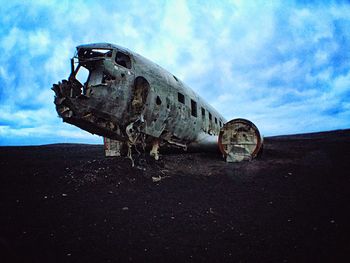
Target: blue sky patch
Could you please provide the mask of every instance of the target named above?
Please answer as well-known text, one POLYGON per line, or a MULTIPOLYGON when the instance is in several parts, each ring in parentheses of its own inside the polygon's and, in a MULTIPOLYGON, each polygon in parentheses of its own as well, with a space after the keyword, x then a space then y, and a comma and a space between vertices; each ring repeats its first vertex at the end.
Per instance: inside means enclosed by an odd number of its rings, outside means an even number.
POLYGON ((117 1, 106 4, 100 1, 34 1, 26 2, 14 0, 2 3, 0 14, 0 113, 0 145, 23 145, 64 142, 102 143, 102 139, 63 122, 57 116, 53 102, 54 94, 50 89, 54 83, 68 77, 70 69, 70 60, 77 45, 96 42, 109 42, 123 46, 144 56, 165 68, 197 92, 228 119, 242 117, 252 120, 265 136, 350 128, 350 4, 346 1, 208 1, 204 2, 179 0, 173 1, 148 1, 146 6, 143 1, 117 1))

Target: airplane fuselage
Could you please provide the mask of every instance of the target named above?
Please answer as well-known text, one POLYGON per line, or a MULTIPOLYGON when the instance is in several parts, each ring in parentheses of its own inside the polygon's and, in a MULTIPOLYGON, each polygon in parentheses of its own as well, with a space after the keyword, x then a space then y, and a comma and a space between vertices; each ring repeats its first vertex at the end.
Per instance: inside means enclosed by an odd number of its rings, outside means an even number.
POLYGON ((218 135, 226 122, 225 118, 206 102, 197 94, 176 77, 156 64, 137 54, 119 46, 105 43, 82 45, 77 47, 77 52, 71 60, 71 73, 68 79, 54 85, 56 110, 65 122, 70 123, 92 133, 114 140, 127 143, 129 146, 150 144, 154 146, 153 153, 157 154, 160 143, 167 143, 185 148, 192 144, 217 142, 218 135), (77 77, 83 69, 87 70, 86 79, 80 82, 77 77))

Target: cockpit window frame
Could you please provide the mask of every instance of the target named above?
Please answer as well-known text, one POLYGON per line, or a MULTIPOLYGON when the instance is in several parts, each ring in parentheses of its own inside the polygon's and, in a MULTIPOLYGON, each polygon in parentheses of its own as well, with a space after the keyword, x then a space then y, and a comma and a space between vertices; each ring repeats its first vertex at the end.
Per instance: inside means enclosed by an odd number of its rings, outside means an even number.
POLYGON ((96 60, 106 58, 111 58, 113 55, 113 49, 107 48, 95 48, 81 47, 76 50, 74 57, 79 59, 86 60, 96 60))
POLYGON ((126 69, 127 69, 131 70, 133 67, 133 60, 131 55, 127 53, 120 50, 115 50, 115 53, 113 61, 118 65, 126 69), (123 61, 119 62, 117 61, 118 57, 118 54, 122 54, 124 56, 128 58, 128 61, 123 61))

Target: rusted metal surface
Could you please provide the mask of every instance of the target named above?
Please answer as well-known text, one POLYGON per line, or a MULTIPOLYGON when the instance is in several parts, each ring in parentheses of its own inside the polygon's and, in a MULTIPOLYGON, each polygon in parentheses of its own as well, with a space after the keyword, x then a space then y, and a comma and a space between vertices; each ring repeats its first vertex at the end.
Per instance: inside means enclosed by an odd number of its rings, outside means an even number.
POLYGON ((79 127, 91 133, 105 137, 106 156, 119 156, 123 147, 127 149, 127 154, 132 160, 132 152, 142 150, 148 145, 152 148, 150 153, 155 159, 159 159, 159 149, 163 144, 168 144, 185 149, 192 145, 211 144, 217 137, 226 120, 213 108, 198 95, 173 75, 147 59, 120 46, 104 43, 78 46, 75 56, 71 60, 71 73, 68 79, 53 85, 56 109, 63 121, 79 127), (84 80, 79 81, 77 77, 84 68, 88 73, 84 80))
POLYGON ((220 150, 225 158, 227 162, 239 162, 245 160, 250 160, 257 156, 262 146, 262 138, 256 126, 251 122, 247 120, 243 119, 233 119, 224 125, 220 132, 218 141, 220 150))
POLYGON ((108 138, 104 137, 105 157, 106 156, 108 157, 121 156, 122 146, 122 142, 108 138))

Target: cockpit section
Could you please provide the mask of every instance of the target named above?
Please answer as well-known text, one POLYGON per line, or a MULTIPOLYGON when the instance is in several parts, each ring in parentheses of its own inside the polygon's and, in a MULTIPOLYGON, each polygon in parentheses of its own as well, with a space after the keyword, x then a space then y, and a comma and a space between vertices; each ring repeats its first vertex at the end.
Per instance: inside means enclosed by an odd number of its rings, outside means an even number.
POLYGON ((118 139, 122 139, 123 135, 120 130, 125 131, 125 127, 131 122, 127 117, 132 103, 135 81, 131 55, 115 47, 108 47, 92 45, 79 46, 71 60, 71 72, 68 79, 54 85, 53 89, 56 93, 55 100, 56 108, 58 113, 65 121, 75 125, 83 129, 102 136, 118 139))
POLYGON ((88 96, 88 87, 91 87, 99 85, 106 85, 111 84, 118 79, 115 75, 116 69, 120 71, 120 77, 125 77, 125 69, 128 75, 131 75, 132 65, 131 59, 129 55, 121 51, 115 49, 78 47, 76 53, 71 61, 72 72, 70 78, 74 78, 79 81, 83 88, 83 94, 88 96))

